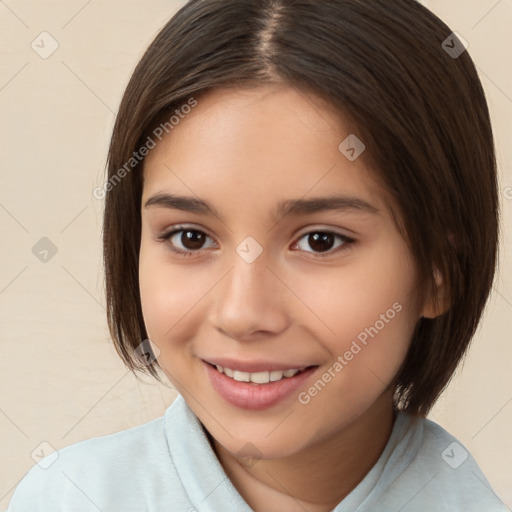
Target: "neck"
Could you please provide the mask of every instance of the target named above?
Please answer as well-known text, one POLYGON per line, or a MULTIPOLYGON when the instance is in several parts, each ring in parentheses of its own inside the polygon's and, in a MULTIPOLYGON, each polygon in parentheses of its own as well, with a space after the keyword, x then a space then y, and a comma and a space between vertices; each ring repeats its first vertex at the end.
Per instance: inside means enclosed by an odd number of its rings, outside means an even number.
POLYGON ((228 476, 244 499, 255 512, 285 512, 296 510, 300 506, 311 512, 329 512, 353 490, 375 464, 382 453, 389 439, 394 421, 394 414, 390 395, 386 394, 381 397, 367 410, 353 422, 332 436, 301 451, 284 458, 260 460, 250 467, 238 459, 215 440, 213 440, 213 447, 228 476))

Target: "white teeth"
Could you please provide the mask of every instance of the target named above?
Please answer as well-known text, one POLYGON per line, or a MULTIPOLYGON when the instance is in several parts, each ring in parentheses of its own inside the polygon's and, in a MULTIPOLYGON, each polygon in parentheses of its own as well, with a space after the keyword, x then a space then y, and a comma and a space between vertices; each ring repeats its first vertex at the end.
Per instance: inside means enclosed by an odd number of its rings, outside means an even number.
POLYGON ((231 369, 216 365, 218 371, 235 380, 241 382, 250 382, 258 384, 264 384, 281 380, 284 378, 292 377, 305 368, 297 369, 290 369, 282 371, 266 371, 250 373, 231 369))
POLYGON ((250 382, 250 376, 251 374, 246 372, 238 371, 235 370, 234 372, 233 379, 242 382, 250 382))
POLYGON ((264 384, 269 382, 270 378, 270 372, 266 371, 262 371, 264 372, 258 372, 250 374, 250 381, 254 383, 260 384, 264 384))
POLYGON ((277 381, 282 379, 284 375, 284 372, 282 371, 271 371, 270 374, 270 381, 277 381))

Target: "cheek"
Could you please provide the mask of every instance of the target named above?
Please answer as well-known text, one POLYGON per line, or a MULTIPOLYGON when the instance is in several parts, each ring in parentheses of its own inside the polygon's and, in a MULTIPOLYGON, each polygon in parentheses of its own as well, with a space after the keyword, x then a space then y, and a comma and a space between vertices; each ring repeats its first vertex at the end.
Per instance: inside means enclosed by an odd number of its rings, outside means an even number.
POLYGON ((322 322, 317 321, 310 313, 303 323, 310 328, 321 342, 333 361, 341 362, 343 369, 337 368, 347 376, 344 385, 370 388, 387 386, 395 375, 406 355, 415 326, 419 318, 419 311, 416 294, 416 272, 412 260, 404 249, 399 245, 391 249, 381 248, 343 268, 336 268, 303 280, 299 291, 310 308, 322 322))
POLYGON ((194 299, 194 291, 186 282, 185 274, 176 270, 177 266, 171 266, 166 261, 164 248, 142 240, 139 263, 139 283, 142 309, 148 335, 156 344, 168 334, 191 307, 194 299))
POLYGON ((148 336, 161 350, 163 360, 167 351, 174 350, 194 333, 194 326, 200 327, 197 318, 206 314, 205 310, 206 304, 205 298, 210 292, 219 278, 211 273, 206 264, 203 268, 195 265, 179 264, 172 261, 164 246, 143 240, 141 246, 139 261, 139 282, 142 310, 148 336))

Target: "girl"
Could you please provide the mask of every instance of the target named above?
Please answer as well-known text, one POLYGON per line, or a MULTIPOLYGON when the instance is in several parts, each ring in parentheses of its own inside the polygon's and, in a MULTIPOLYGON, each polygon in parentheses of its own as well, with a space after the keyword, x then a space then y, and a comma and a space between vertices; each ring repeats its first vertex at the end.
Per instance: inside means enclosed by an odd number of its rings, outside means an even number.
POLYGON ((492 132, 484 93, 463 40, 415 0, 191 0, 170 20, 144 54, 126 90, 113 132, 105 187, 104 254, 109 325, 116 348, 129 368, 167 377, 181 394, 162 417, 137 428, 71 445, 32 469, 15 491, 9 512, 134 511, 389 512, 506 510, 468 451, 440 426, 425 418, 467 349, 485 307, 495 271, 498 228, 496 169, 492 132))

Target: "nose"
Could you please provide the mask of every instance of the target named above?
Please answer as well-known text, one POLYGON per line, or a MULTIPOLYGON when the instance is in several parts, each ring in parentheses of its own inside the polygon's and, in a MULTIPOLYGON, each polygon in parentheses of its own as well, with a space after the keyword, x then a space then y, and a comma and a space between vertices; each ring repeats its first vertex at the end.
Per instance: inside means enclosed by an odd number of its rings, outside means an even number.
POLYGON ((218 285, 214 297, 214 304, 210 319, 215 328, 225 335, 240 341, 250 340, 262 335, 279 334, 287 328, 289 321, 286 306, 286 288, 282 281, 276 276, 276 271, 270 268, 266 258, 262 255, 250 264, 235 253, 233 259, 232 268, 218 285))

